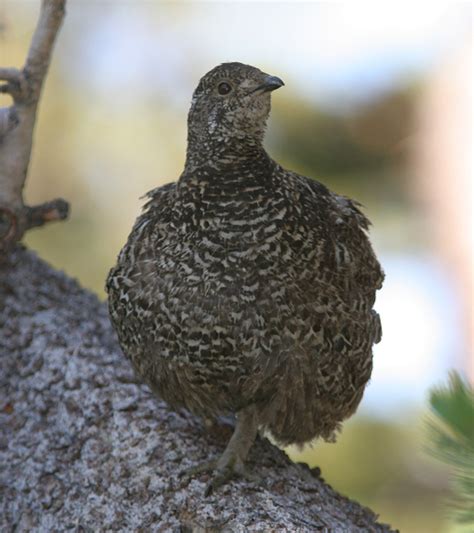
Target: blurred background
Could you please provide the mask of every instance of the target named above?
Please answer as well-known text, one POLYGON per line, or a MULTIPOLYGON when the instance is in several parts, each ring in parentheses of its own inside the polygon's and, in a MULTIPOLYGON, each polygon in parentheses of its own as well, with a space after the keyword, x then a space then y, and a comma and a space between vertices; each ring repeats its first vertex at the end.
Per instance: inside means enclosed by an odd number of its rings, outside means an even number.
MULTIPOLYGON (((187 108, 199 78, 218 63, 229 61, 247 62, 283 79, 287 85, 274 94, 266 145, 273 157, 285 166, 318 179, 334 190, 360 200, 373 224, 372 239, 387 276, 376 306, 383 320, 384 338, 375 350, 374 373, 358 413, 345 426, 337 444, 315 444, 302 450, 289 450, 294 459, 321 466, 323 477, 341 492, 372 508, 385 521, 405 532, 454 531, 442 502, 450 491, 449 472, 425 453, 427 389, 444 381, 449 367, 472 379, 472 256, 471 3, 362 3, 188 2, 71 0, 42 98, 26 194, 27 203, 38 203, 61 195, 72 203, 71 220, 28 233, 26 244, 104 299, 104 279, 142 206, 141 196, 152 188, 178 178, 184 164, 187 108)), ((39 1, 0 0, 0 65, 21 66, 38 15, 39 1)), ((0 105, 9 105, 8 97, 1 97, 0 105)))

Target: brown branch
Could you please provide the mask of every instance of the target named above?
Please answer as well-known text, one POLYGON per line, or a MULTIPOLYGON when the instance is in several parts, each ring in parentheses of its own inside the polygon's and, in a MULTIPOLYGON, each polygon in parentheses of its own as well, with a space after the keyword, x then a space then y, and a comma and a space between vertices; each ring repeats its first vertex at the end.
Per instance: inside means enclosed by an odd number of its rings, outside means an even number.
POLYGON ((41 91, 50 63, 54 42, 64 16, 66 0, 42 0, 40 14, 24 67, 20 70, 12 67, 0 67, 0 80, 5 81, 0 86, 0 92, 12 95, 13 101, 12 107, 0 109, 0 218, 1 222, 0 237, 0 251, 9 250, 14 243, 19 240, 28 229, 42 225, 51 220, 60 220, 66 218, 68 210, 65 200, 49 202, 40 206, 28 207, 23 204, 23 191, 30 159, 37 107, 40 99, 41 91))
POLYGON ((34 206, 24 206, 22 210, 13 211, 5 207, 0 207, 0 241, 3 245, 4 249, 8 249, 14 243, 19 232, 18 227, 23 228, 23 232, 33 228, 42 226, 47 223, 66 219, 69 213, 69 204, 63 199, 59 198, 52 201, 34 206))
POLYGON ((26 208, 27 228, 28 229, 41 226, 48 222, 63 220, 68 217, 69 209, 69 204, 64 200, 59 198, 49 202, 26 208))

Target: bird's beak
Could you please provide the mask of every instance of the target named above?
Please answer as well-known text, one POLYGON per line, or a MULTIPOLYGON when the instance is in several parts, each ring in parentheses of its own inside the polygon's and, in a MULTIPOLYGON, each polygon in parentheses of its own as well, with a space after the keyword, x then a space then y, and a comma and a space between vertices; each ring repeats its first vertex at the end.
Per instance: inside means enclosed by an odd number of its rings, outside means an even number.
POLYGON ((266 92, 270 92, 279 88, 285 85, 283 81, 278 77, 274 76, 267 76, 264 82, 261 86, 265 93, 266 92))
POLYGON ((267 75, 265 78, 263 83, 251 91, 253 93, 258 91, 265 92, 270 92, 275 90, 285 85, 283 81, 279 77, 267 75))

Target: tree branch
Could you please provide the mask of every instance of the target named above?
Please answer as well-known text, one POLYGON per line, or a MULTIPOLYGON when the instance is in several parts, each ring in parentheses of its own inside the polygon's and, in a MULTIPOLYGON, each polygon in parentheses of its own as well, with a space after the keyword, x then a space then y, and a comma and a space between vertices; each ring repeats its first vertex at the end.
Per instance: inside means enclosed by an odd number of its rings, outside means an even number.
POLYGON ((41 88, 50 64, 52 51, 56 36, 65 14, 65 0, 43 0, 38 23, 34 34, 32 40, 25 65, 23 69, 23 74, 29 81, 32 99, 36 102, 39 100, 41 88))
POLYGON ((63 219, 67 217, 68 205, 63 199, 59 210, 48 211, 47 206, 51 207, 51 203, 33 207, 24 206, 23 191, 30 159, 37 108, 40 99, 42 87, 50 64, 53 46, 65 12, 65 0, 42 0, 40 14, 24 67, 20 70, 9 67, 0 67, 0 80, 7 82, 0 85, 0 92, 10 94, 14 100, 12 106, 0 109, 0 252, 9 250, 23 235, 29 228, 41 225, 49 221, 63 219), (42 217, 38 218, 42 212, 42 217))
POLYGON ((21 71, 15 68, 12 68, 0 67, 0 80, 2 80, 10 82, 18 82, 20 78, 21 74, 21 71))

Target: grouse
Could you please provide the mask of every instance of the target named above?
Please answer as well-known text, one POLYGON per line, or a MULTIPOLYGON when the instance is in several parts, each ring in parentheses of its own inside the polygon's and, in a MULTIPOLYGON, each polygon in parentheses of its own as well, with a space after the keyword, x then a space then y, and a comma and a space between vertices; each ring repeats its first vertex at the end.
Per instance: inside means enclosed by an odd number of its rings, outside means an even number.
POLYGON ((236 428, 222 456, 205 465, 214 470, 207 494, 236 474, 245 475, 244 461, 259 430, 268 432, 280 445, 300 445, 318 437, 333 442, 342 421, 355 412, 372 372, 372 346, 381 339, 381 322, 373 307, 377 288, 381 287, 384 275, 367 236, 368 222, 357 202, 332 192, 323 184, 283 168, 268 155, 262 144, 270 106, 270 93, 284 85, 282 80, 251 66, 235 62, 217 65, 201 79, 194 93, 188 117, 188 137, 185 167, 178 181, 153 189, 107 279, 109 311, 123 351, 142 380, 174 409, 183 407, 207 419, 226 414, 236 414, 236 428))

